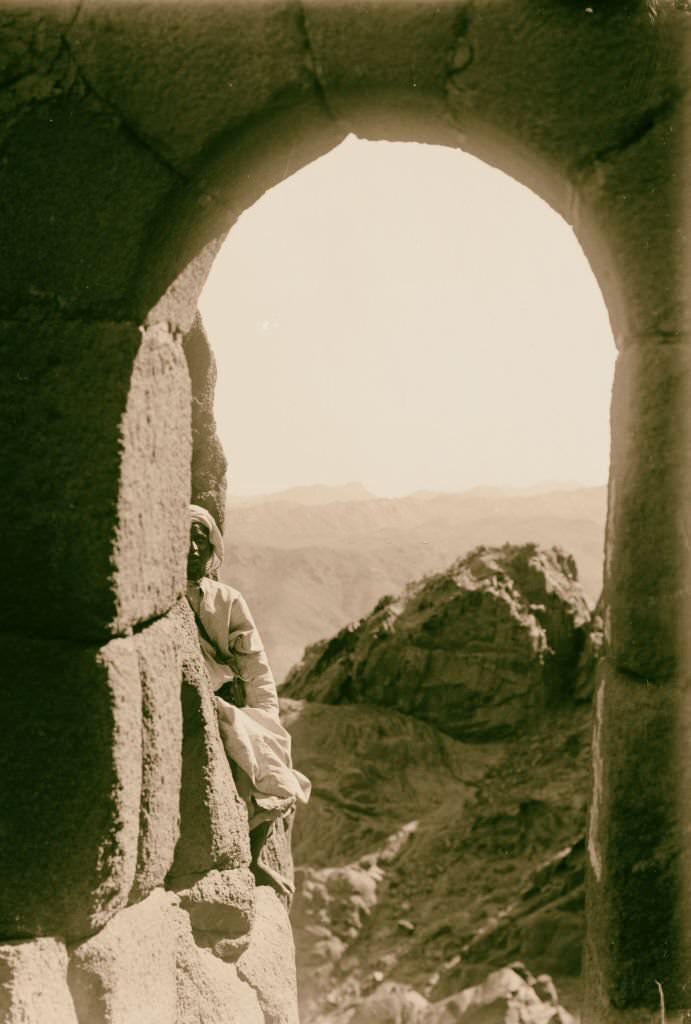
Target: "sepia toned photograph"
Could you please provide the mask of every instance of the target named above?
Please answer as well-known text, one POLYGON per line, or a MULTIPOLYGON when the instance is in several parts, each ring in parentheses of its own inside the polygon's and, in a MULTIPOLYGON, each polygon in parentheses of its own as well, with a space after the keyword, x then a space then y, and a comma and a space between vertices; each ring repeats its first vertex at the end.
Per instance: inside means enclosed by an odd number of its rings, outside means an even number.
POLYGON ((691 182, 691 1, 673 0, 0 0, 0 512, 8 542, 0 605, 0 1024, 691 1024, 691 182))

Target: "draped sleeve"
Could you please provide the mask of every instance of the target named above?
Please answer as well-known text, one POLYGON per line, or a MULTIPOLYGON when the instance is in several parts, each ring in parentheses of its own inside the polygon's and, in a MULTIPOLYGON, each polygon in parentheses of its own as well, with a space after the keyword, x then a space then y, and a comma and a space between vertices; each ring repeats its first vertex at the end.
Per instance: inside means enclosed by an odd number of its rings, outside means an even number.
POLYGON ((234 591, 230 611, 228 646, 237 673, 245 684, 247 706, 266 711, 278 718, 279 708, 275 682, 261 638, 246 601, 238 591, 234 591))

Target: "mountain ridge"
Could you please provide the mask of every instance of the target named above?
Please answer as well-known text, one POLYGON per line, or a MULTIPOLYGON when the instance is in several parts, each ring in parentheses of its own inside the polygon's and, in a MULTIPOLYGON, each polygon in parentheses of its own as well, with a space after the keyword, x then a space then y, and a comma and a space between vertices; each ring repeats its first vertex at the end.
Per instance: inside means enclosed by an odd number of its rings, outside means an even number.
POLYGON ((590 605, 595 605, 601 591, 606 494, 604 486, 516 496, 450 494, 433 497, 380 498, 315 505, 282 502, 229 505, 226 520, 226 558, 220 578, 241 590, 251 606, 279 683, 308 646, 368 613, 382 594, 398 591, 411 579, 444 569, 451 561, 479 544, 523 543, 531 541, 564 547, 574 555, 590 605))

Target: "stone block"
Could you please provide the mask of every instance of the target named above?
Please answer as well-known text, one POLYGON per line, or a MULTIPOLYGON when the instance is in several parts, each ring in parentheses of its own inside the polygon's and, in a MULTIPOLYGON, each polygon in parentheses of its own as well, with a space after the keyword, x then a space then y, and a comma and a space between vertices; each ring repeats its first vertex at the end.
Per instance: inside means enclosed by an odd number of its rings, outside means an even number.
POLYGON ((5 1024, 78 1024, 75 1008, 67 982, 68 958, 64 943, 52 938, 43 938, 30 941, 0 945, 0 1019, 5 1024))
POLYGON ((215 947, 218 942, 226 942, 224 948, 228 949, 227 943, 249 935, 255 917, 255 885, 252 873, 247 868, 225 871, 213 870, 203 876, 190 889, 179 892, 180 904, 189 915, 196 941, 200 946, 215 947))
POLYGON ((119 634, 131 626, 167 612, 185 584, 187 550, 189 545, 189 514, 191 444, 189 375, 180 340, 171 336, 165 326, 159 325, 143 331, 142 342, 133 363, 127 401, 120 425, 121 458, 117 512, 117 527, 113 552, 113 584, 116 597, 116 617, 112 628, 119 634))
POLYGON ((215 358, 198 312, 193 325, 184 338, 183 345, 192 387, 192 501, 209 509, 222 531, 224 525, 226 492, 226 460, 216 430, 214 410, 214 398, 217 375, 215 358))
POLYGON ((449 119, 446 97, 446 80, 448 60, 456 42, 458 27, 464 20, 460 5, 455 3, 434 7, 422 0, 396 5, 396 17, 387 4, 369 4, 366 17, 354 18, 345 4, 325 4, 317 0, 309 0, 304 5, 306 34, 309 40, 311 60, 333 116, 362 137, 458 145, 458 133, 449 119))
POLYGON ((272 888, 259 885, 256 890, 256 915, 249 948, 237 962, 238 975, 250 984, 257 993, 267 1024, 299 1024, 297 1000, 297 985, 295 971, 295 953, 292 932, 287 911, 272 888))
POLYGON ((177 1002, 176 959, 182 914, 173 895, 157 890, 142 902, 121 911, 96 935, 71 949, 68 978, 79 1020, 94 1024, 129 1024, 145 1020, 147 1024, 169 1024, 176 1020, 177 1002))
POLYGON ((41 322, 0 324, 0 353, 4 368, 0 390, 3 415, 0 430, 0 524, 13 541, 8 550, 0 593, 3 628, 99 642, 167 611, 184 586, 190 472, 189 379, 181 346, 160 327, 143 332, 135 324, 41 322), (33 627, 40 606, 42 623, 33 627))
POLYGON ((189 917, 181 913, 179 922, 176 967, 177 991, 177 1013, 176 1024, 267 1024, 256 994, 249 984, 240 979, 235 966, 223 962, 208 950, 199 948, 194 942, 189 917))
POLYGON ((196 169, 195 159, 220 137, 263 111, 280 94, 284 103, 289 99, 294 103, 313 90, 313 81, 307 67, 306 46, 299 10, 292 4, 280 2, 260 5, 224 4, 195 5, 147 3, 85 6, 67 35, 81 68, 100 95, 108 100, 137 132, 154 143, 156 150, 182 170, 196 169))
MULTIPOLYGON (((83 81, 75 88, 76 67, 64 50, 53 72, 11 83, 3 93, 3 107, 11 106, 12 116, 5 119, 2 135, 3 159, 0 169, 0 210, 6 238, 12 240, 12 259, 3 260, 0 270, 0 315, 25 317, 44 324, 49 317, 140 320, 133 283, 152 260, 145 257, 160 208, 180 183, 173 172, 144 141, 140 141, 117 113, 85 88, 83 81)), ((51 13, 65 4, 44 4, 45 24, 51 13)), ((82 386, 82 398, 99 389, 91 382, 82 386)))
POLYGON ((534 164, 541 154, 568 167, 586 159, 589 154, 613 149, 638 126, 644 113, 662 103, 673 89, 678 66, 679 28, 663 18, 655 24, 649 19, 644 5, 622 1, 590 17, 584 8, 514 2, 509 6, 488 4, 457 19, 455 45, 448 52, 449 100, 461 130, 480 121, 515 141, 530 145, 534 164))
POLYGON ((588 842, 586 974, 588 1021, 605 1020, 605 1011, 644 1008, 654 1009, 658 1004, 657 980, 662 984, 669 1009, 689 1006, 688 980, 691 976, 688 888, 679 850, 691 835, 691 828, 683 774, 691 727, 684 688, 676 684, 655 685, 618 673, 606 659, 600 663, 596 697, 593 760, 593 796, 591 805, 588 842))
POLYGON ((180 802, 180 834, 167 884, 176 889, 189 888, 193 881, 213 868, 246 868, 250 861, 247 809, 238 795, 218 729, 215 706, 199 648, 197 631, 193 614, 186 602, 181 602, 170 615, 176 625, 182 650, 183 679, 182 696, 183 724, 183 760, 180 802))
POLYGON ((594 152, 592 160, 579 169, 570 214, 575 231, 602 288, 617 345, 623 347, 640 337, 648 336, 663 344, 685 335, 691 326, 686 291, 687 272, 686 239, 687 210, 685 190, 678 168, 687 162, 686 125, 689 113, 684 102, 675 100, 672 90, 639 118, 647 130, 633 134, 630 142, 594 152))
POLYGON ((141 687, 134 639, 115 639, 98 650, 14 633, 0 636, 0 661, 3 666, 3 684, 0 690, 0 719, 5 725, 0 757, 0 936, 8 939, 50 934, 79 939, 101 927, 127 900, 136 868, 141 782, 141 687))
POLYGON ((691 590, 688 543, 691 526, 691 479, 687 471, 691 449, 688 411, 691 406, 691 354, 680 344, 663 345, 649 341, 628 345, 617 360, 612 405, 612 446, 605 574, 606 635, 609 654, 618 668, 644 678, 659 679, 672 675, 678 665, 685 627, 678 594, 691 590))
POLYGON ((179 833, 180 792, 182 768, 182 714, 181 701, 182 667, 177 632, 173 621, 167 616, 134 636, 142 685, 142 789, 137 870, 130 899, 140 900, 149 892, 162 884, 171 866, 179 833))

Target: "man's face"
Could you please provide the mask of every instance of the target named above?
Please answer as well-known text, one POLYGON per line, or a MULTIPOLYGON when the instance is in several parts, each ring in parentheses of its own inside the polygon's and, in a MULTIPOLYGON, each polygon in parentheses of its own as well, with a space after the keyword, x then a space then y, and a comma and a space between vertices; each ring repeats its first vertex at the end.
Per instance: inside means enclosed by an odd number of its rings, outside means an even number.
POLYGON ((208 532, 205 526, 199 523, 193 522, 190 531, 190 544, 187 562, 187 580, 197 581, 203 577, 213 553, 213 549, 209 539, 208 532))

